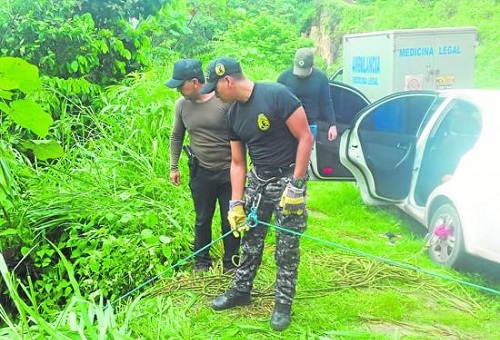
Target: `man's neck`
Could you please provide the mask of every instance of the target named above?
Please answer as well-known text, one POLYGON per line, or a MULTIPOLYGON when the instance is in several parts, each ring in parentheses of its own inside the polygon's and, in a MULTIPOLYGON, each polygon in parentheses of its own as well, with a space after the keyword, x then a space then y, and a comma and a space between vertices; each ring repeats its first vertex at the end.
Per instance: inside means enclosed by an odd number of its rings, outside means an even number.
POLYGON ((215 94, 214 92, 209 92, 211 93, 203 94, 199 94, 198 98, 194 100, 195 102, 199 103, 203 103, 211 99, 215 94))
POLYGON ((238 101, 243 103, 248 101, 250 98, 254 89, 255 85, 255 83, 249 80, 243 80, 241 83, 239 93, 237 100, 238 101))

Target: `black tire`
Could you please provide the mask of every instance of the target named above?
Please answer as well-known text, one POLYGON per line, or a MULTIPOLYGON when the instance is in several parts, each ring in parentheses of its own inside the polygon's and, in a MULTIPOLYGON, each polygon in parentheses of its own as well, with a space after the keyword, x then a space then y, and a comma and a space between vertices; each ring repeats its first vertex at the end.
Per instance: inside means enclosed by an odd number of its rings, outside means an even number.
POLYGON ((428 252, 432 260, 439 264, 457 269, 461 268, 466 264, 468 256, 465 251, 461 222, 455 208, 450 204, 444 204, 437 209, 433 215, 429 226, 430 244, 428 252))

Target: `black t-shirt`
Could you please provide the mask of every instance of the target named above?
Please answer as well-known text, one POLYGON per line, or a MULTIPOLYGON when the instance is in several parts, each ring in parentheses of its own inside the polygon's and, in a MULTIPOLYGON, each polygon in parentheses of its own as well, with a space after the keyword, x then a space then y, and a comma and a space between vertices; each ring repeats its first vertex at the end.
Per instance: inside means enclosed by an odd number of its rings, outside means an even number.
POLYGON ((257 167, 274 168, 287 166, 295 162, 298 143, 297 139, 292 135, 286 124, 286 120, 301 106, 299 99, 282 84, 258 82, 254 86, 251 96, 246 102, 235 102, 229 112, 229 136, 231 140, 243 142, 248 149, 252 163, 257 167))

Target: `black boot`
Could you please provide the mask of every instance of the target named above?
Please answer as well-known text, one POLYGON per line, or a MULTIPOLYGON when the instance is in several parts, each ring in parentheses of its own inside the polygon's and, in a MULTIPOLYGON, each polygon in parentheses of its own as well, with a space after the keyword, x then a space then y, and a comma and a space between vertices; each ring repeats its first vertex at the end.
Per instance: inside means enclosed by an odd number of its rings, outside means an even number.
POLYGON ((232 308, 238 306, 242 306, 250 304, 251 300, 250 293, 246 292, 240 292, 233 288, 231 288, 222 295, 216 297, 211 303, 211 308, 218 311, 232 308))
POLYGON ((271 319, 271 327, 275 330, 276 330, 280 331, 286 329, 290 324, 291 320, 290 316, 291 312, 291 306, 286 304, 276 303, 275 306, 271 319))

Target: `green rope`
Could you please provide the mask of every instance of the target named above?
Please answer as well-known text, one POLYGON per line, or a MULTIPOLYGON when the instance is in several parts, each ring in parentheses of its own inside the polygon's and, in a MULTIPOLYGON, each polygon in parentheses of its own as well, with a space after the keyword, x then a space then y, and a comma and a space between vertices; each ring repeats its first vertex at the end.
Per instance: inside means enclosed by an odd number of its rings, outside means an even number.
MULTIPOLYGON (((286 228, 259 220, 257 216, 257 211, 256 207, 252 207, 251 210, 242 226, 247 225, 251 228, 255 228, 260 224, 302 237, 321 243, 341 249, 345 251, 383 262, 390 265, 430 275, 443 279, 498 295, 500 295, 500 291, 455 278, 428 270, 375 255, 358 250, 336 243, 290 230, 286 228)), ((141 289, 145 286, 155 281, 169 271, 177 267, 186 263, 190 259, 202 251, 210 247, 233 232, 230 230, 202 248, 195 252, 180 260, 175 264, 139 285, 133 289, 108 304, 108 307, 112 306, 121 300, 131 295, 141 289)))
POLYGON ((250 226, 251 228, 255 227, 259 224, 274 228, 286 232, 299 236, 313 240, 317 242, 325 244, 359 255, 380 261, 398 267, 430 275, 454 282, 463 285, 471 287, 491 293, 500 295, 500 291, 479 285, 466 281, 454 278, 453 277, 437 273, 411 265, 392 260, 354 249, 348 247, 343 245, 301 233, 269 223, 264 222, 259 220, 255 211, 251 211, 248 218, 251 222, 250 226))
POLYGON ((232 229, 214 240, 210 243, 186 257, 179 260, 173 265, 158 274, 147 280, 142 283, 133 289, 129 291, 115 300, 109 303, 107 307, 115 305, 116 303, 125 298, 140 290, 145 286, 155 281, 162 276, 171 270, 177 267, 187 263, 187 261, 195 256, 199 253, 210 247, 219 241, 227 236, 232 233, 232 229))

